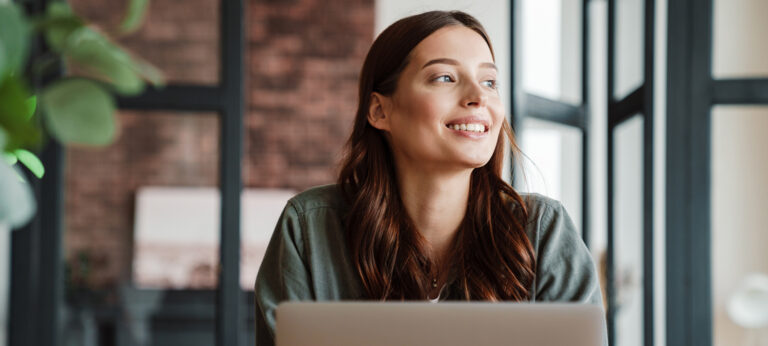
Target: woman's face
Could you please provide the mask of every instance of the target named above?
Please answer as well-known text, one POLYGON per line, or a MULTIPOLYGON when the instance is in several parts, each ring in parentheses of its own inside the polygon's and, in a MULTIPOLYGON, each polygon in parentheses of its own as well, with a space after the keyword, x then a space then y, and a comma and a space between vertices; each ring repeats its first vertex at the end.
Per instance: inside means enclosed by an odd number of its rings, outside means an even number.
POLYGON ((374 98, 378 98, 381 109, 375 109, 377 102, 373 102, 369 118, 373 126, 386 131, 397 164, 413 165, 429 170, 481 167, 488 162, 495 148, 504 117, 504 111, 496 85, 497 72, 490 49, 484 39, 475 31, 463 26, 455 25, 442 28, 427 37, 412 50, 409 63, 401 74, 395 92, 390 97, 374 93, 374 98))

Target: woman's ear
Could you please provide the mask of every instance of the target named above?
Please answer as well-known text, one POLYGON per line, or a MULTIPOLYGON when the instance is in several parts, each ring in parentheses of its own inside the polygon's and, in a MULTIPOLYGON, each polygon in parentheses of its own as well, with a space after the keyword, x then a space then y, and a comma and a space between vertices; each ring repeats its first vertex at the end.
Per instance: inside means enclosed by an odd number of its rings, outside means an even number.
POLYGON ((389 98, 376 92, 372 92, 370 99, 370 104, 367 118, 369 123, 375 128, 386 131, 390 131, 389 98))

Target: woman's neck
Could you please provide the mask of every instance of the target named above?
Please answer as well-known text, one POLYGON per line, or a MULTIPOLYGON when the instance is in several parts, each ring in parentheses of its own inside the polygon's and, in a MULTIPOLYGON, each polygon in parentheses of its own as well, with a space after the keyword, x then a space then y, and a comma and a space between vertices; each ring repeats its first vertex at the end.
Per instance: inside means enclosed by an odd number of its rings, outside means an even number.
POLYGON ((472 169, 446 174, 437 174, 408 171, 398 171, 398 183, 400 195, 405 208, 416 228, 427 241, 429 254, 431 258, 439 264, 444 260, 453 239, 465 215, 468 201, 470 180, 472 169))

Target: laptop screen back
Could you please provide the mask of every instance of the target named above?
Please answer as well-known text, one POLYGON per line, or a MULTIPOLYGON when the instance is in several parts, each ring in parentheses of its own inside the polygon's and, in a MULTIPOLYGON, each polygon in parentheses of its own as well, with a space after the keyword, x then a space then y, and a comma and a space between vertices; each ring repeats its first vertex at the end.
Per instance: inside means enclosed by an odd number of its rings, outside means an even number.
POLYGON ((276 346, 325 345, 343 346, 362 345, 374 346, 393 345, 435 345, 452 346, 465 345, 546 346, 603 346, 603 311, 597 306, 584 304, 524 303, 398 303, 350 302, 316 303, 289 302, 281 304, 277 309, 276 346))

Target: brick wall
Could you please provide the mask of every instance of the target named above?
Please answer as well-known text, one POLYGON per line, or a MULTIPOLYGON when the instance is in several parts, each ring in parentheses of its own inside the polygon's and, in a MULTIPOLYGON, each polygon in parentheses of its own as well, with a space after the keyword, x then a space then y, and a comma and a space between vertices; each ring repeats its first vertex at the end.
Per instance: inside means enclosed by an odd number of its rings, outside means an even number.
POLYGON ((248 83, 249 112, 246 122, 244 169, 244 181, 247 186, 289 187, 299 189, 334 181, 335 174, 334 163, 338 161, 339 151, 349 132, 357 101, 357 79, 365 54, 373 38, 373 0, 346 0, 340 1, 298 0, 294 1, 251 1, 249 8, 248 83))
MULTIPOLYGON (((246 187, 279 187, 300 190, 314 185, 333 182, 341 148, 349 132, 357 100, 356 89, 359 70, 373 36, 374 0, 307 0, 273 1, 249 1, 247 5, 246 88, 247 109, 244 134, 243 180, 246 187)), ((75 276, 74 281, 94 287, 107 288, 130 279, 132 262, 134 202, 136 188, 147 185, 214 186, 218 183, 219 136, 217 118, 212 114, 124 111, 120 113, 121 136, 111 147, 100 149, 72 148, 67 149, 65 252, 70 266, 78 273, 78 256, 83 253, 90 259, 91 273, 87 279, 75 276)), ((144 26, 134 35, 114 38, 130 50, 161 68, 171 84, 217 84, 220 65, 218 54, 218 0, 152 0, 144 26)), ((76 11, 107 32, 113 32, 121 18, 120 8, 124 8, 126 1, 69 0, 76 11)))

